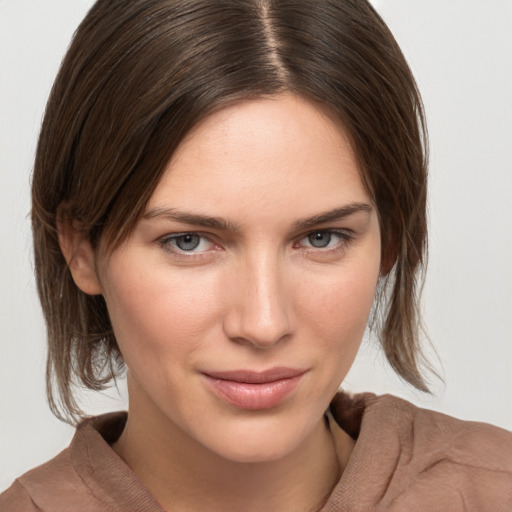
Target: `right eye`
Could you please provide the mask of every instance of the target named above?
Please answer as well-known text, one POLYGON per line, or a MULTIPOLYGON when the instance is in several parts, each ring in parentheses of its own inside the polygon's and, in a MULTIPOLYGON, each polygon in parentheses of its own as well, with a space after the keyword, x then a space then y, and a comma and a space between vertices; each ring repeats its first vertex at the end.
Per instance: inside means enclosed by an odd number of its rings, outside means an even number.
POLYGON ((160 241, 161 246, 166 250, 173 253, 192 254, 202 253, 211 249, 213 245, 205 236, 197 233, 192 232, 190 233, 184 233, 174 234, 163 237, 160 241))

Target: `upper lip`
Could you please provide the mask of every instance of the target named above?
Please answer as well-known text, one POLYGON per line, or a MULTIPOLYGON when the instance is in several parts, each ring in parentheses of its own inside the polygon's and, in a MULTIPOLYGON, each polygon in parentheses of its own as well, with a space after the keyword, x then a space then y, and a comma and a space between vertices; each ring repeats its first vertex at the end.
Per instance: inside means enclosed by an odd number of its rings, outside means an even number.
POLYGON ((251 384, 260 384, 272 382, 280 380, 293 378, 304 374, 306 370, 302 369, 282 367, 276 367, 264 371, 244 370, 218 371, 207 371, 202 373, 212 378, 251 384))

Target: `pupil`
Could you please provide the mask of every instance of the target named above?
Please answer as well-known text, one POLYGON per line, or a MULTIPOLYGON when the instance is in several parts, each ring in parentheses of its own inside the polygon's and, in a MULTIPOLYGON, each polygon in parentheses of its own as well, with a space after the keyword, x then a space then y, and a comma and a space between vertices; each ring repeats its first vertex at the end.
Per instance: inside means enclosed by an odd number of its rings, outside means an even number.
POLYGON ((184 251, 190 251, 196 249, 199 245, 200 241, 200 237, 198 235, 190 234, 186 234, 181 236, 176 239, 176 244, 178 248, 184 251))
POLYGON ((328 246, 331 240, 331 235, 330 233, 322 232, 317 232, 308 236, 309 241, 312 246, 318 248, 322 248, 328 246))

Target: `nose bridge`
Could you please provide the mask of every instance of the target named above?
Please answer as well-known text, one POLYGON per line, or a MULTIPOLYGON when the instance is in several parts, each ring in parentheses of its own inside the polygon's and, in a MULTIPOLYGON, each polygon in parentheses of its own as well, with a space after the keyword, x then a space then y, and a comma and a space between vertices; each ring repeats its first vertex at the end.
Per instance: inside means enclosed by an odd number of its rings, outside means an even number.
POLYGON ((237 289, 229 316, 228 333, 232 339, 245 340, 260 348, 265 348, 273 345, 290 332, 291 326, 290 308, 285 283, 286 278, 280 256, 271 250, 260 250, 256 253, 247 254, 240 266, 237 282, 237 289))

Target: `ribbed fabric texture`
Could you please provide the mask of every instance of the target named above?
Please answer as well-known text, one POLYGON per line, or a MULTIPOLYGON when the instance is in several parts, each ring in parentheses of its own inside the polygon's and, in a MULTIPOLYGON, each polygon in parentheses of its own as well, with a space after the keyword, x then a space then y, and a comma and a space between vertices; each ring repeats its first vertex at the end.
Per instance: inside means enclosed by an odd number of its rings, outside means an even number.
MULTIPOLYGON (((512 512, 512 433, 487 424, 461 421, 439 413, 419 408, 401 399, 387 395, 379 397, 367 393, 352 397, 340 391, 332 402, 329 415, 333 436, 339 435, 340 428, 356 439, 355 446, 342 476, 322 510, 326 512, 365 512, 376 511, 399 512, 512 512)), ((70 446, 49 462, 30 471, 15 481, 11 487, 0 496, 0 512, 125 512, 130 511, 165 512, 131 470, 110 446, 120 435, 126 421, 126 413, 119 412, 88 419, 79 425, 70 446)))

